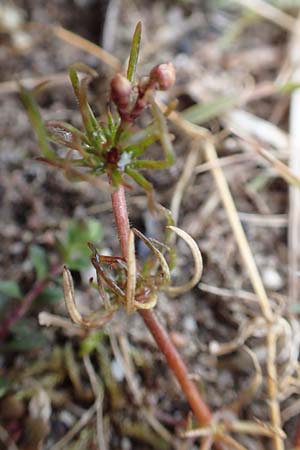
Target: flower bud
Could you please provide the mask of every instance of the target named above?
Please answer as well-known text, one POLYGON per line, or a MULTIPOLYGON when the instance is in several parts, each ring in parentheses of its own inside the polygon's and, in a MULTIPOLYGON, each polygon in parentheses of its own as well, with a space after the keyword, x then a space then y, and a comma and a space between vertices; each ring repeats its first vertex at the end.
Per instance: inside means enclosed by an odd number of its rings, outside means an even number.
POLYGON ((170 88, 175 82, 176 76, 175 69, 174 65, 170 62, 168 63, 160 64, 154 67, 151 71, 150 76, 150 80, 157 82, 159 86, 159 89, 164 90, 166 90, 170 88))
POLYGON ((129 103, 130 99, 130 96, 132 92, 132 87, 130 81, 125 77, 119 73, 117 73, 113 78, 111 82, 111 98, 117 106, 121 108, 121 109, 126 108, 129 103))

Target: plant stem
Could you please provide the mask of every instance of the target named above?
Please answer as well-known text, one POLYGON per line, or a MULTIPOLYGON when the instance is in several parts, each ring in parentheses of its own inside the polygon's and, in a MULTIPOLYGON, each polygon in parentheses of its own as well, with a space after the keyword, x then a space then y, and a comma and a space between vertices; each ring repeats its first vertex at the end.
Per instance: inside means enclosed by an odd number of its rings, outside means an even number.
MULTIPOLYGON (((210 424, 212 420, 212 413, 202 398, 197 387, 189 377, 187 368, 172 342, 167 332, 161 324, 153 310, 139 310, 139 312, 161 351, 164 355, 170 368, 173 372, 179 383, 198 421, 201 426, 206 426, 210 424)), ((112 205, 119 238, 122 255, 126 259, 129 233, 129 222, 124 187, 122 185, 112 193, 112 205)))

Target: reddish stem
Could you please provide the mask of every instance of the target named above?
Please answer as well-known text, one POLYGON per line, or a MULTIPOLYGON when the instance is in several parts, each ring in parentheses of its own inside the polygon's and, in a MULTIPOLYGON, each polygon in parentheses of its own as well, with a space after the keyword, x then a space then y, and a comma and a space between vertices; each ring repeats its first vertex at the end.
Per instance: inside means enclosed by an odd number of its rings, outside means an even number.
MULTIPOLYGON (((178 381, 197 419, 202 426, 209 425, 212 419, 212 414, 208 407, 202 398, 195 384, 189 377, 187 368, 172 342, 168 334, 159 321, 153 310, 139 310, 139 312, 161 351, 165 356, 168 364, 178 381)), ((117 227, 120 244, 123 258, 126 258, 127 254, 128 239, 129 233, 129 224, 127 208, 124 187, 122 186, 112 193, 112 200, 113 210, 117 227)))
POLYGON ((11 327, 22 317, 26 314, 34 300, 40 295, 47 286, 53 277, 54 277, 61 273, 61 266, 54 266, 50 272, 48 276, 36 282, 32 288, 22 300, 19 306, 14 310, 11 313, 3 322, 0 331, 0 339, 4 339, 8 334, 11 327))

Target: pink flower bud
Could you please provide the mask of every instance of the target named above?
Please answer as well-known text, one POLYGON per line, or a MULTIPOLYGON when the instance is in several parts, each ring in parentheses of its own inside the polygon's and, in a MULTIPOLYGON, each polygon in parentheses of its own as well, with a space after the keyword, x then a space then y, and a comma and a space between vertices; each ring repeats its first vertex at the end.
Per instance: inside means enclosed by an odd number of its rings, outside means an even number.
POLYGON ((122 108, 126 107, 129 104, 130 96, 132 92, 132 87, 130 81, 125 77, 119 73, 117 73, 113 78, 111 82, 111 98, 116 104, 118 106, 122 108))
POLYGON ((168 63, 160 64, 154 67, 151 71, 150 76, 150 80, 156 81, 158 84, 160 89, 162 90, 166 90, 170 88, 175 82, 176 76, 175 69, 174 65, 170 62, 168 63))

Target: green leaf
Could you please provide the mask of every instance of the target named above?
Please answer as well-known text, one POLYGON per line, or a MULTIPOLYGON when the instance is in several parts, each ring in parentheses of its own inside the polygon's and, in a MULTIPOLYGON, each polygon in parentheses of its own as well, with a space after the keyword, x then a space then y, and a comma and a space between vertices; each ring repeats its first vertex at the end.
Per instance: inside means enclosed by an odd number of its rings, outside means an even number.
POLYGON ((279 92, 283 93, 287 93, 289 94, 296 90, 300 88, 300 83, 295 81, 290 81, 284 84, 285 85, 280 86, 279 91, 279 92))
POLYGON ((142 26, 141 22, 138 22, 136 26, 132 41, 130 54, 127 72, 127 77, 130 82, 133 83, 135 78, 136 69, 140 48, 141 36, 142 26))
POLYGON ((93 243, 94 242, 98 242, 101 238, 103 233, 102 228, 102 227, 99 221, 95 219, 89 219, 87 223, 87 233, 88 241, 93 243))
POLYGON ((28 351, 39 348, 44 345, 46 340, 44 336, 40 330, 35 328, 33 324, 32 320, 24 319, 20 319, 11 329, 12 334, 13 332, 13 337, 9 342, 5 344, 5 351, 19 351, 23 352, 28 351))
POLYGON ((100 331, 96 331, 95 333, 89 335, 81 342, 80 347, 80 356, 83 356, 91 354, 94 350, 98 348, 100 342, 105 334, 101 329, 100 331))
POLYGON ((102 239, 102 227, 98 220, 94 219, 90 219, 85 222, 73 220, 69 222, 66 232, 66 236, 64 241, 58 241, 58 246, 65 263, 70 269, 77 270, 85 269, 90 263, 90 251, 87 244, 88 242, 97 243, 102 239))
POLYGON ((226 111, 230 109, 238 103, 239 99, 239 95, 230 95, 228 96, 224 96, 210 102, 202 104, 197 104, 190 107, 183 111, 181 115, 184 119, 198 125, 202 124, 218 116, 226 111))
POLYGON ((69 75, 72 86, 77 99, 79 98, 79 89, 80 83, 79 79, 76 69, 72 65, 69 69, 69 75))
POLYGON ((15 298, 20 299, 22 296, 22 292, 21 294, 20 288, 17 282, 12 280, 0 280, 0 294, 4 295, 6 297, 15 298))
POLYGON ((49 159, 52 160, 56 158, 55 152, 48 143, 47 138, 47 132, 44 126, 42 118, 39 111, 38 106, 31 92, 20 85, 20 96, 28 115, 37 135, 37 136, 41 150, 44 156, 49 159))
POLYGON ((59 302, 63 297, 63 291, 61 287, 54 285, 50 286, 47 286, 39 296, 38 295, 37 301, 40 302, 45 302, 51 304, 59 302))
POLYGON ((30 256, 30 259, 33 265, 37 275, 37 279, 41 279, 45 278, 48 274, 49 268, 48 262, 47 255, 44 249, 41 247, 37 245, 31 245, 30 248, 29 252, 30 256))

